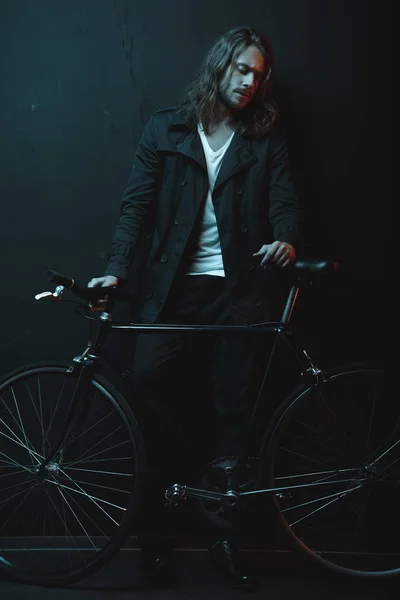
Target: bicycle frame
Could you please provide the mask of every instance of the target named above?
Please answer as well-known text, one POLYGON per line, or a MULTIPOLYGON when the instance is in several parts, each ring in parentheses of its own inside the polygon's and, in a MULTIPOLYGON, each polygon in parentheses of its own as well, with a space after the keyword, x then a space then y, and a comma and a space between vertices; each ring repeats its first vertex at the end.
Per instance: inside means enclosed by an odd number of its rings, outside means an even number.
MULTIPOLYGON (((55 293, 46 292, 36 297, 53 296, 55 300, 60 300, 64 290, 69 288, 86 301, 108 294, 107 310, 101 312, 98 320, 100 324, 94 342, 90 341, 83 353, 73 359, 69 372, 72 373, 79 369, 79 380, 76 390, 75 398, 65 430, 66 432, 72 420, 76 403, 85 381, 88 381, 103 353, 105 340, 112 330, 149 334, 176 331, 192 333, 208 332, 230 334, 274 334, 274 339, 247 431, 248 440, 271 367, 278 343, 282 342, 287 352, 292 355, 299 366, 299 376, 308 378, 311 385, 316 385, 323 380, 323 372, 314 365, 306 351, 297 347, 291 338, 290 323, 301 285, 305 282, 301 275, 305 273, 309 278, 312 273, 335 271, 338 264, 323 261, 296 262, 293 281, 289 288, 281 319, 279 321, 259 323, 250 325, 199 325, 177 324, 144 324, 140 323, 120 324, 113 323, 112 312, 116 300, 126 301, 130 297, 114 288, 101 288, 81 289, 68 277, 57 274, 52 278, 62 284, 57 287, 55 293)), ((245 469, 246 449, 238 459, 237 466, 233 474, 233 486, 225 493, 213 492, 176 484, 167 489, 165 493, 166 500, 176 506, 183 498, 192 497, 217 501, 230 506, 236 505, 239 496, 261 493, 275 493, 281 491, 281 488, 238 492, 238 485, 245 469)), ((43 470, 58 451, 62 443, 63 436, 43 466, 43 470)))

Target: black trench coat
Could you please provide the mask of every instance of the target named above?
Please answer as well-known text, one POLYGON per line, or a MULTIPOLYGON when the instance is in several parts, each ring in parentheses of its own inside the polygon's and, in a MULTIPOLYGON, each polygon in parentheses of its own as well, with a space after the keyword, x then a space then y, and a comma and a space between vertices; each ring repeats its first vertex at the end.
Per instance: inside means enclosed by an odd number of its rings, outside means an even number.
MULTIPOLYGON (((204 204, 208 189, 208 178, 204 153, 195 123, 184 119, 175 108, 158 111, 151 117, 144 130, 137 149, 128 185, 122 197, 120 217, 116 229, 105 275, 113 275, 130 282, 135 294, 134 319, 145 322, 155 322, 164 304, 198 216, 204 204)), ((252 256, 263 244, 278 240, 290 243, 298 250, 301 238, 302 211, 297 198, 291 173, 286 140, 279 130, 275 129, 261 139, 235 134, 225 155, 212 194, 219 234, 227 285, 231 298, 236 324, 253 323, 277 318, 274 309, 282 288, 281 275, 276 272, 265 271, 252 256)))

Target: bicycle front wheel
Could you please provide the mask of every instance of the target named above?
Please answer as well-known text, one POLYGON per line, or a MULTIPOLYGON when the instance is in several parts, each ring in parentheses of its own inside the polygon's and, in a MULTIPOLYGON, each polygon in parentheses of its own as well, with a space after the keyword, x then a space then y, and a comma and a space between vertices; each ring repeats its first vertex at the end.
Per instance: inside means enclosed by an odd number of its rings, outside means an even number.
POLYGON ((265 452, 261 467, 265 485, 276 488, 274 500, 280 520, 294 545, 322 565, 341 573, 371 577, 400 575, 400 428, 399 405, 392 395, 384 394, 383 373, 379 368, 355 367, 327 372, 322 383, 300 389, 284 403, 276 414, 264 442, 265 452))
POLYGON ((137 424, 125 400, 106 380, 95 374, 76 404, 67 431, 63 433, 77 387, 79 377, 68 373, 67 366, 39 365, 26 368, 6 378, 0 386, 0 565, 14 579, 41 585, 66 585, 82 579, 100 568, 121 547, 129 533, 129 526, 137 507, 144 462, 143 444, 137 424))

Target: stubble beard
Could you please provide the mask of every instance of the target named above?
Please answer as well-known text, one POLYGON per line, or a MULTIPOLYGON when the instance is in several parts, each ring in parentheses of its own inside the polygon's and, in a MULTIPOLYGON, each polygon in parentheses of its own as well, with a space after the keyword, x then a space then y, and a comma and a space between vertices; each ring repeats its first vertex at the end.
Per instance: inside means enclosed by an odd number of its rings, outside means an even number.
POLYGON ((228 92, 226 88, 220 90, 219 96, 221 104, 226 108, 230 110, 236 110, 238 109, 238 105, 233 101, 228 92))

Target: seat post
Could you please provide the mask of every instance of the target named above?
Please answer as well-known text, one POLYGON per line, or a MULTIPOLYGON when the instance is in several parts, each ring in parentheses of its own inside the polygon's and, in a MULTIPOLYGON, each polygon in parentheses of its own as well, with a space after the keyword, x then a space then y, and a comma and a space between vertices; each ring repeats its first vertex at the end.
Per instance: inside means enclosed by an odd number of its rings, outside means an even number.
POLYGON ((282 316, 281 321, 282 323, 287 324, 289 323, 292 314, 297 298, 299 290, 299 285, 293 285, 290 289, 288 295, 282 316))

